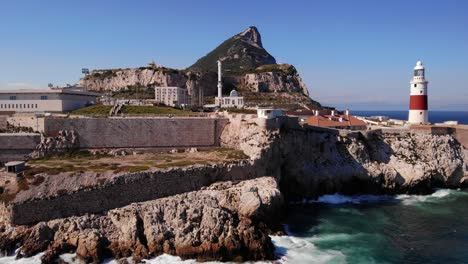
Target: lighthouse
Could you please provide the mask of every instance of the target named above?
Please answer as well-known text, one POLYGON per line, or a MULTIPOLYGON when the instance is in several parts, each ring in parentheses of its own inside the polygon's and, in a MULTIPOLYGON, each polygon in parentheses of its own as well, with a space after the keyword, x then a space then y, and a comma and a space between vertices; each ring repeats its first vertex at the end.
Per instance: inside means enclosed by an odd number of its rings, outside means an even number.
POLYGON ((422 62, 419 60, 414 68, 414 74, 413 78, 410 83, 410 97, 409 112, 408 123, 413 124, 428 124, 428 110, 427 87, 428 81, 426 81, 425 76, 425 68, 422 62))

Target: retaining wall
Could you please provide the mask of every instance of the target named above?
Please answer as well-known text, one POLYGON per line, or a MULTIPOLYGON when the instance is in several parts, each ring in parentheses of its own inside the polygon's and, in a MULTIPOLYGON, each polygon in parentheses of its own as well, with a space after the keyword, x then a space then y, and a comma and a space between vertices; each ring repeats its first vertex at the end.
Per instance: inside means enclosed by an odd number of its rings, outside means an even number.
POLYGON ((244 180, 262 176, 249 161, 241 161, 230 164, 173 169, 167 171, 134 173, 121 176, 106 184, 93 189, 85 189, 77 191, 73 193, 37 200, 27 201, 10 204, 9 209, 11 219, 11 223, 17 225, 28 224, 76 215, 81 215, 87 213, 96 213, 124 206, 136 202, 146 201, 190 191, 194 191, 218 181, 235 180, 244 180))
POLYGON ((455 129, 455 135, 456 139, 460 142, 460 144, 464 146, 465 149, 468 149, 468 126, 457 126, 455 129))
POLYGON ((42 132, 43 130, 43 124, 44 126, 43 118, 37 117, 35 115, 31 114, 14 114, 16 115, 7 118, 7 122, 12 126, 19 127, 27 127, 32 128, 33 131, 42 132))
POLYGON ((7 120, 8 116, 4 115, 0 115, 0 130, 5 130, 7 127, 7 120))
POLYGON ((40 141, 41 137, 40 134, 32 133, 0 133, 0 164, 10 161, 15 160, 25 160, 30 153, 34 150, 36 146, 40 141))
POLYGON ((190 147, 198 147, 219 146, 219 136, 228 120, 223 119, 207 118, 44 118, 44 133, 48 136, 54 136, 58 134, 58 131, 65 129, 72 129, 77 132, 80 145, 80 148, 165 148, 190 147))

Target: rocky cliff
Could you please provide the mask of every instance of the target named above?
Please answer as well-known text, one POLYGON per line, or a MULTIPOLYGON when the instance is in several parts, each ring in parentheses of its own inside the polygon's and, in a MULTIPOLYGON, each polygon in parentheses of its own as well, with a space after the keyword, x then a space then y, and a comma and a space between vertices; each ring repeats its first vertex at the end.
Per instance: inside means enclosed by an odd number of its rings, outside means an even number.
POLYGON ((274 259, 274 247, 268 235, 274 219, 278 219, 283 205, 283 199, 274 179, 266 177, 237 183, 229 182, 216 183, 200 191, 186 193, 152 201, 133 204, 101 214, 93 214, 77 217, 72 217, 44 222, 31 226, 12 227, 3 223, 0 238, 0 247, 4 253, 11 253, 18 245, 22 245, 17 257, 28 257, 44 251, 43 263, 54 262, 61 253, 74 252, 88 263, 98 263, 106 257, 122 258, 132 256, 137 261, 164 253, 176 255, 186 258, 195 258, 199 260, 233 260, 238 261, 268 259, 274 259))
POLYGON ((275 173, 280 182, 281 190, 288 200, 314 199, 320 195, 339 192, 352 194, 359 193, 391 194, 402 193, 430 193, 435 188, 458 188, 468 186, 468 160, 467 151, 452 134, 435 135, 428 132, 405 130, 395 132, 391 131, 383 132, 379 130, 369 132, 339 133, 334 130, 310 127, 288 127, 283 125, 281 129, 268 131, 252 123, 246 122, 238 123, 232 122, 226 128, 227 133, 222 136, 222 144, 240 148, 268 170, 275 173))

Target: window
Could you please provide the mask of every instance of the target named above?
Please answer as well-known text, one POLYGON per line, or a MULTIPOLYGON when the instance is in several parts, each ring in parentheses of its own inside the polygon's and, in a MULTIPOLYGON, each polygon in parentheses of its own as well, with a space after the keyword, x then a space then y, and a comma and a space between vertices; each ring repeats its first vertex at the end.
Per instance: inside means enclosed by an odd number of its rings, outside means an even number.
POLYGON ((422 113, 424 112, 420 112, 420 115, 424 114, 422 113))
POLYGON ((421 90, 420 93, 421 94, 424 92, 421 90))
POLYGON ((39 105, 35 104, 35 108, 38 108, 38 106, 39 105))
POLYGON ((48 98, 48 97, 43 95, 43 96, 40 97, 41 100, 47 100, 48 98))
POLYGON ((414 87, 417 87, 417 84, 414 84, 414 87))
POLYGON ((10 96, 10 100, 16 100, 18 98, 15 96, 10 96))

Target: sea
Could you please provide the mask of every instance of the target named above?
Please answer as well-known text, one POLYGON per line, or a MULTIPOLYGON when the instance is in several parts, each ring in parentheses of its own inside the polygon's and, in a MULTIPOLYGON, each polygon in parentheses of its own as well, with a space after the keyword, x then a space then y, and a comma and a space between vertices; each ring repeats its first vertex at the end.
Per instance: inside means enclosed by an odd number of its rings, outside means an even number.
MULTIPOLYGON (((441 123, 445 121, 458 121, 459 124, 468 124, 468 111, 429 111, 429 123, 441 123)), ((361 111, 356 110, 349 113, 356 116, 370 117, 368 116, 388 116, 393 119, 404 120, 408 120, 408 111, 361 111)))
MULTIPOLYGON (((412 195, 378 196, 370 195, 346 196, 338 194, 321 196, 318 200, 306 201, 299 204, 291 204, 284 222, 287 235, 271 237, 276 249, 277 261, 254 262, 255 264, 298 263, 409 263, 419 264, 442 263, 468 263, 468 191, 458 190, 439 189, 430 195, 412 195)), ((185 264, 196 264, 196 260, 182 260, 176 256, 163 255, 143 262, 154 264, 168 263, 185 264)), ((14 256, 0 258, 0 263, 40 263, 41 254, 27 259, 14 260, 14 256)), ((74 254, 66 254, 61 257, 68 263, 82 263, 74 260, 74 254)), ((113 264, 118 262, 110 259, 104 263, 113 264)), ((213 264, 218 262, 207 262, 213 264)))

